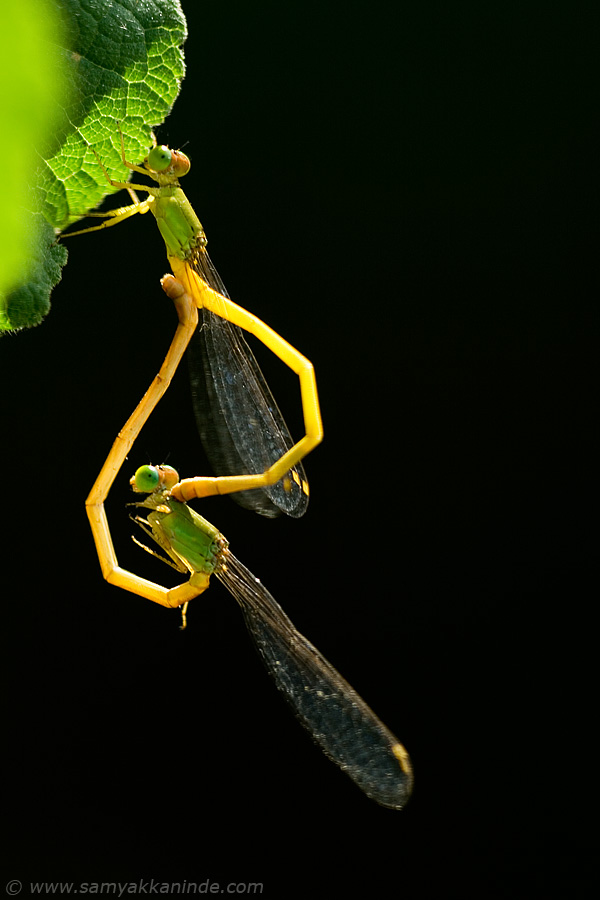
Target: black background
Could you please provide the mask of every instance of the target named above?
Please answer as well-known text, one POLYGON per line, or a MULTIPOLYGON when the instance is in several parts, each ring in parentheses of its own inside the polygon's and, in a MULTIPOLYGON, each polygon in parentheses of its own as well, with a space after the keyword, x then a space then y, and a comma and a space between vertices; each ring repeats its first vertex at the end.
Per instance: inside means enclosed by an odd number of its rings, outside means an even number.
MULTIPOLYGON (((236 605, 219 583, 192 605, 187 633, 178 631, 178 615, 103 583, 82 504, 115 436, 150 381, 171 339, 176 319, 157 282, 168 266, 161 237, 149 217, 69 243, 70 261, 43 326, 2 340, 3 600, 8 648, 9 878, 85 881, 263 882, 265 896, 333 896, 502 897, 588 896, 593 845, 587 826, 593 711, 590 690, 595 592, 590 584, 593 555, 592 364, 596 338, 591 289, 594 197, 592 25, 580 7, 542 4, 188 2, 187 79, 159 140, 185 149, 193 163, 184 187, 208 233, 211 255, 233 298, 280 331, 316 364, 326 441, 306 462, 313 497, 303 521, 263 521, 224 499, 207 500, 200 510, 228 536, 235 554, 263 580, 301 630, 325 653, 405 743, 415 764, 415 792, 405 812, 381 810, 315 749, 275 692, 250 644, 236 605)), ((184 367, 130 455, 107 505, 120 563, 165 584, 172 573, 131 544, 127 479, 140 463, 168 461, 186 476, 207 472, 193 424, 184 367)), ((262 353, 266 375, 294 431, 301 429, 296 379, 262 353)))

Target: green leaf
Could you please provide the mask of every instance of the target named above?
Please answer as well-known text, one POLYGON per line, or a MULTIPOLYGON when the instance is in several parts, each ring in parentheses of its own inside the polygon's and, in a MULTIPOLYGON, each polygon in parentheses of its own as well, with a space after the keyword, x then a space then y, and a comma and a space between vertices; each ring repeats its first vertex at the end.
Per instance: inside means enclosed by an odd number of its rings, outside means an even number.
POLYGON ((18 3, 8 3, 2 12, 3 39, 0 55, 0 81, 4 87, 0 93, 0 117, 5 135, 10 142, 10 156, 6 163, 9 177, 5 178, 3 186, 3 211, 0 219, 0 327, 9 327, 2 302, 3 294, 23 278, 29 255, 31 230, 25 208, 27 204, 27 186, 37 165, 35 146, 51 127, 52 121, 51 111, 58 98, 64 99, 65 80, 55 62, 56 51, 52 48, 63 39, 54 11, 46 0, 24 0, 18 3))
MULTIPOLYGON (((28 265, 20 264, 21 278, 15 278, 15 267, 0 288, 19 286, 16 294, 0 295, 0 331, 38 324, 49 309, 51 288, 60 280, 60 265, 64 264, 67 252, 55 246, 55 233, 69 226, 116 189, 108 184, 94 153, 94 149, 114 179, 126 181, 131 173, 122 165, 119 127, 123 133, 127 160, 138 163, 143 160, 152 142, 152 128, 163 122, 177 96, 185 70, 181 46, 186 37, 186 23, 177 0, 20 0, 18 20, 35 21, 36 15, 24 13, 23 6, 48 7, 62 18, 62 31, 41 42, 46 44, 46 56, 34 52, 22 60, 15 53, 11 65, 31 67, 33 56, 40 65, 38 80, 46 87, 42 100, 20 90, 12 105, 25 109, 24 120, 35 123, 37 127, 17 144, 32 151, 24 156, 24 176, 29 182, 27 191, 21 181, 17 203, 27 207, 27 217, 22 208, 16 213, 21 225, 18 241, 21 252, 25 249, 28 265)), ((20 83, 20 75, 12 71, 3 83, 20 83)), ((13 42, 10 25, 5 29, 13 42)))
POLYGON ((49 297, 53 288, 61 279, 61 268, 65 265, 67 258, 66 248, 61 244, 57 243, 53 229, 45 220, 42 215, 33 213, 28 219, 34 231, 30 252, 29 267, 30 276, 27 282, 8 293, 0 311, 0 330, 4 325, 4 330, 17 330, 42 320, 49 310, 49 297))

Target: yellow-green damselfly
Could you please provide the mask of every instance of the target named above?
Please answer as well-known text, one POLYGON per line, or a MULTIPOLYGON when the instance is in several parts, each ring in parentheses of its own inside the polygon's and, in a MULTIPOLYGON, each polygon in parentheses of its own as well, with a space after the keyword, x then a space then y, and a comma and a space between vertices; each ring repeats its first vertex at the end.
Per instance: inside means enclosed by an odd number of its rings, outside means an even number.
MULTIPOLYGON (((121 132, 122 161, 127 168, 151 178, 158 186, 119 182, 112 179, 97 156, 98 161, 111 185, 128 190, 135 203, 107 212, 88 214, 107 218, 103 224, 64 235, 68 237, 98 230, 118 224, 134 215, 150 211, 155 217, 166 247, 171 269, 199 309, 200 321, 190 344, 190 371, 196 420, 207 456, 215 472, 222 477, 263 473, 290 451, 294 444, 281 413, 251 350, 238 326, 255 334, 254 323, 260 322, 243 308, 233 304, 207 252, 207 239, 201 223, 180 186, 178 179, 189 172, 191 163, 187 155, 163 145, 152 147, 141 167, 127 161, 121 132), (148 195, 144 201, 138 201, 135 191, 146 191, 148 195)), ((244 506, 271 517, 283 512, 296 518, 304 513, 308 502, 308 483, 300 459, 291 464, 287 479, 248 491, 236 492, 235 497, 244 506)), ((313 376, 312 396, 302 405, 310 450, 322 439, 320 417, 311 412, 319 405, 313 376)), ((272 330, 266 329, 259 338, 275 352, 272 330)), ((307 359, 302 356, 304 363, 313 368, 307 359)))
POLYGON ((188 584, 199 594, 208 588, 211 575, 215 575, 235 598, 241 609, 250 635, 269 673, 299 720, 327 756, 349 776, 367 796, 384 806, 400 809, 406 804, 412 790, 413 776, 409 757, 404 747, 339 673, 296 628, 261 582, 231 553, 227 540, 214 526, 187 505, 172 498, 171 488, 180 482, 178 474, 171 466, 146 466, 138 469, 131 481, 134 490, 148 495, 136 507, 147 510, 146 517, 137 515, 133 518, 162 550, 162 554, 145 547, 151 553, 181 572, 189 575, 188 584))

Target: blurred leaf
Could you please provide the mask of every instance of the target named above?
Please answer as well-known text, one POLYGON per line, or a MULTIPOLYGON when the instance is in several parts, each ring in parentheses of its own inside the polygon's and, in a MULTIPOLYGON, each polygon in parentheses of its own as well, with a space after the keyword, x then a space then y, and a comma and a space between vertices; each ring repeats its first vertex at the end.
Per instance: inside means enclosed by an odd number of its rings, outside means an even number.
POLYGON ((184 71, 182 48, 187 28, 178 0, 22 0, 13 30, 9 25, 5 31, 16 45, 14 53, 1 61, 8 66, 4 84, 19 84, 19 93, 8 100, 8 131, 14 136, 13 122, 24 121, 23 130, 14 144, 30 151, 18 156, 21 167, 15 202, 19 227, 12 232, 22 259, 10 271, 1 287, 12 286, 13 292, 0 298, 0 331, 38 324, 49 309, 51 288, 60 280, 60 267, 66 261, 66 250, 55 245, 54 231, 42 226, 44 221, 59 232, 117 190, 107 183, 93 151, 97 152, 114 179, 127 180, 130 173, 122 164, 119 126, 123 133, 128 160, 141 163, 152 143, 151 130, 165 119, 178 93, 184 71), (36 46, 21 24, 35 21, 41 33, 39 54, 35 48, 29 57, 22 54, 22 46, 36 46), (62 20, 62 33, 51 27, 49 10, 62 20), (31 74, 34 59, 40 70, 35 79, 31 74), (22 92, 30 80, 37 91, 22 92), (28 70, 28 77, 21 81, 21 66, 28 70), (36 14, 24 12, 23 5, 36 9, 36 14))
POLYGON ((48 0, 23 0, 19 4, 11 3, 3 7, 2 24, 5 37, 0 55, 0 82, 3 86, 0 96, 0 118, 11 145, 10 177, 3 179, 3 213, 0 219, 0 327, 10 327, 10 321, 6 322, 3 294, 22 278, 30 253, 31 230, 25 208, 28 202, 28 184, 37 165, 35 146, 51 127, 53 106, 65 99, 65 78, 56 62, 56 46, 64 39, 55 12, 48 0))

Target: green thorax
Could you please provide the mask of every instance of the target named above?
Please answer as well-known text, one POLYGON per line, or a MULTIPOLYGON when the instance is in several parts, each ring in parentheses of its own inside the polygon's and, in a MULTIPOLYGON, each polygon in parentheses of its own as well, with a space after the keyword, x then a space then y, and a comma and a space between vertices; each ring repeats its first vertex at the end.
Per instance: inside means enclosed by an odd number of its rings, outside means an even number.
POLYGON ((162 491, 149 496, 140 506, 148 507, 152 509, 147 518, 155 540, 174 561, 180 563, 191 573, 200 572, 209 575, 214 572, 228 543, 221 533, 205 519, 184 503, 170 498, 166 500, 162 491))
POLYGON ((198 249, 206 246, 207 240, 202 226, 186 196, 177 182, 161 186, 150 208, 156 218, 159 229, 166 244, 168 256, 173 256, 183 260, 189 259, 198 249))

